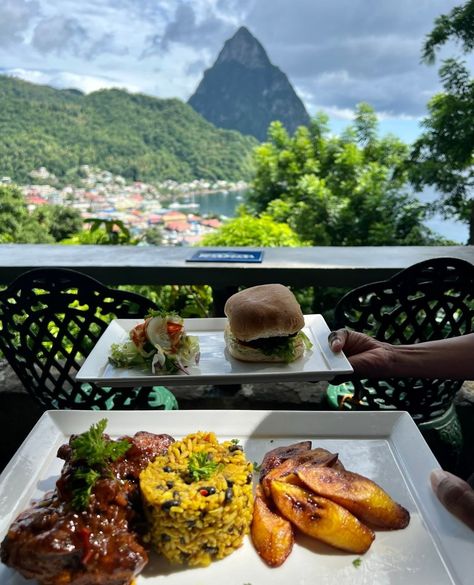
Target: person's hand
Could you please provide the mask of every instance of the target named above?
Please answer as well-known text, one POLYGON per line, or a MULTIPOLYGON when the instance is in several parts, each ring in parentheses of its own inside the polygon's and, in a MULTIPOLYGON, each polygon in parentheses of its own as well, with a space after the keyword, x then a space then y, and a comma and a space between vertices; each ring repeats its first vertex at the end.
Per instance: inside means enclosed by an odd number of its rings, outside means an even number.
POLYGON ((434 470, 431 474, 430 478, 432 487, 440 502, 444 505, 446 509, 463 522, 474 531, 474 490, 469 483, 450 473, 442 470, 434 470))
POLYGON ((329 345, 333 352, 339 352, 343 350, 354 370, 354 373, 359 376, 371 378, 385 377, 390 374, 392 363, 393 348, 390 344, 379 341, 365 334, 345 329, 341 329, 336 331, 331 332, 328 338, 329 345))

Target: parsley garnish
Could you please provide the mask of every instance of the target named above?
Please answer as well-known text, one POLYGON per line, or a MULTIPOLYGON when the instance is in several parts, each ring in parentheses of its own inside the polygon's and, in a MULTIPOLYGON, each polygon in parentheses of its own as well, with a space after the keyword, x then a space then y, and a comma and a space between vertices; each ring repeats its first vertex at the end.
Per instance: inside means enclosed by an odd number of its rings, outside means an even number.
POLYGON ((255 460, 253 463, 253 471, 255 472, 259 472, 261 469, 261 464, 258 464, 255 460))
POLYGON ((87 508, 92 489, 95 483, 100 477, 100 473, 92 469, 78 468, 74 474, 74 482, 79 484, 73 491, 72 505, 74 509, 78 510, 87 508))
POLYGON ((203 452, 199 452, 190 456, 188 463, 188 472, 193 481, 198 481, 202 479, 209 479, 213 473, 217 470, 218 464, 212 460, 210 454, 203 452))
POLYGON ((107 419, 102 419, 96 424, 91 426, 89 430, 75 437, 71 442, 72 453, 71 460, 78 465, 73 474, 72 480, 73 484, 73 493, 72 504, 75 509, 83 509, 87 507, 93 486, 101 476, 107 475, 109 464, 124 455, 131 446, 128 440, 114 441, 105 439, 103 434, 107 424, 107 419))
POLYGON ((233 440, 232 438, 230 442, 235 445, 239 444, 240 440, 235 438, 233 440))
POLYGON ((362 560, 361 558, 357 558, 352 561, 352 563, 355 568, 359 568, 361 566, 362 560))

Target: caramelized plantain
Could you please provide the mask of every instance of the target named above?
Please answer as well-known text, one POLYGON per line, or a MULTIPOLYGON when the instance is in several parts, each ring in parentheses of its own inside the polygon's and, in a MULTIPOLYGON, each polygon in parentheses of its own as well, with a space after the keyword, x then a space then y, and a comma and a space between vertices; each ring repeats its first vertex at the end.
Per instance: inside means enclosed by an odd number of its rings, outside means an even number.
POLYGON ((261 483, 262 489, 265 496, 270 499, 272 498, 271 487, 272 480, 278 480, 287 483, 295 483, 300 485, 304 485, 297 476, 295 472, 298 467, 298 463, 293 459, 288 459, 279 466, 273 469, 266 474, 261 483))
POLYGON ((271 491, 274 503, 283 516, 289 520, 304 533, 310 536, 342 550, 357 554, 365 553, 371 545, 375 537, 373 531, 362 523, 345 508, 325 498, 316 495, 298 486, 275 480, 271 484, 271 491))
POLYGON ((347 509, 363 522, 367 523, 376 528, 391 529, 399 529, 404 528, 408 525, 410 517, 408 511, 396 502, 379 486, 371 480, 361 475, 347 471, 326 467, 320 467, 309 465, 303 465, 297 471, 297 476, 307 487, 320 496, 327 498, 347 509))
POLYGON ((271 481, 276 479, 288 483, 292 483, 298 485, 303 485, 296 475, 296 471, 302 464, 309 463, 315 466, 334 466, 339 469, 344 469, 343 465, 338 460, 338 455, 330 452, 322 448, 317 448, 299 453, 294 456, 294 457, 287 459, 278 466, 268 471, 261 481, 265 495, 269 498, 271 497, 271 491, 270 487, 271 481))
POLYGON ((261 558, 271 567, 277 567, 283 564, 290 553, 292 549, 294 541, 293 529, 290 522, 270 509, 270 505, 265 497, 261 486, 257 486, 254 503, 253 517, 251 527, 251 538, 256 549, 261 558))
POLYGON ((262 481, 266 474, 271 470, 277 467, 290 458, 292 458, 299 454, 310 450, 312 444, 310 440, 306 441, 303 441, 286 446, 277 447, 266 453, 261 464, 259 480, 262 481))

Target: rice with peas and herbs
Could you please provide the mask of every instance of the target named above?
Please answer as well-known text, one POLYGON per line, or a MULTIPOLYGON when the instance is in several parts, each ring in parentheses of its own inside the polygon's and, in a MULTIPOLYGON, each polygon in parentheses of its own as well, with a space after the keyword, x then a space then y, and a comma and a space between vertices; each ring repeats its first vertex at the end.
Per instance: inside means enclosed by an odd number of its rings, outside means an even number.
POLYGON ((175 563, 185 563, 191 566, 205 566, 228 555, 241 546, 244 537, 249 531, 252 516, 253 504, 252 486, 253 464, 247 461, 242 448, 236 440, 219 443, 213 432, 196 432, 170 445, 166 454, 158 457, 140 474, 140 485, 149 526, 149 537, 156 551, 175 563))

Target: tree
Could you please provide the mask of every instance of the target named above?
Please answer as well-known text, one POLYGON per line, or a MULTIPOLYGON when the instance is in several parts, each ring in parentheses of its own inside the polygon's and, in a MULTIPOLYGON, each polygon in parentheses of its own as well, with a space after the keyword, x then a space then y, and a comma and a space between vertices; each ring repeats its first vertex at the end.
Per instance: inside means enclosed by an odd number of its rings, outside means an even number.
POLYGON ((145 230, 143 235, 142 240, 145 244, 159 246, 163 243, 163 229, 159 226, 151 226, 145 230))
POLYGON ((2 242, 14 241, 14 237, 18 232, 25 216, 27 215, 27 211, 21 191, 16 186, 0 185, 0 237, 2 242))
POLYGON ((248 199, 250 205, 258 213, 265 212, 276 221, 288 224, 300 239, 314 245, 423 245, 443 242, 422 224, 428 213, 427 208, 408 192, 407 172, 403 166, 408 154, 408 147, 394 136, 378 138, 378 122, 374 111, 368 104, 359 104, 354 122, 340 137, 330 135, 326 115, 320 114, 313 119, 309 128, 301 126, 291 138, 280 123, 274 121, 269 130, 269 141, 256 148, 254 161, 256 173, 248 199))
MULTIPOLYGON (((469 235, 468 244, 474 244, 474 202, 472 198, 474 183, 474 81, 464 61, 452 58, 443 61, 439 71, 444 91, 434 96, 428 104, 429 115, 423 121, 424 132, 414 144, 410 159, 410 177, 417 190, 427 185, 434 186, 441 193, 442 211, 446 217, 455 216, 469 224, 469 235)), ((474 48, 474 0, 469 0, 466 4, 456 7, 447 15, 442 15, 436 19, 434 29, 426 38, 422 55, 425 62, 430 64, 435 62, 436 53, 449 39, 457 42, 466 54, 474 48)))
POLYGON ((32 219, 37 222, 51 235, 55 242, 59 242, 81 232, 83 227, 83 222, 80 211, 74 208, 58 205, 44 205, 35 209, 31 215, 32 219))
POLYGON ((0 243, 52 243, 54 240, 43 227, 30 216, 21 190, 16 185, 0 185, 0 243))
POLYGON ((247 213, 245 208, 241 208, 239 216, 227 222, 220 228, 215 233, 204 236, 198 245, 207 246, 252 246, 273 247, 288 246, 296 247, 304 244, 287 224, 277 222, 267 214, 262 214, 259 218, 247 213))
POLYGON ((425 62, 432 64, 435 62, 435 56, 437 51, 450 40, 453 40, 460 44, 464 53, 468 53, 474 49, 474 0, 469 0, 463 5, 454 7, 449 14, 439 16, 435 21, 435 25, 432 31, 428 34, 423 47, 422 57, 425 62))

